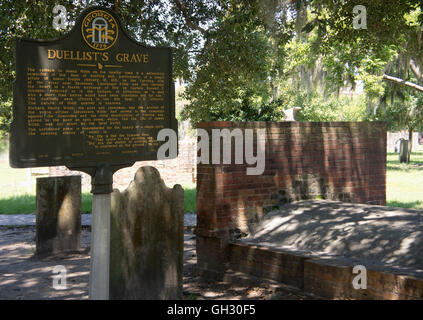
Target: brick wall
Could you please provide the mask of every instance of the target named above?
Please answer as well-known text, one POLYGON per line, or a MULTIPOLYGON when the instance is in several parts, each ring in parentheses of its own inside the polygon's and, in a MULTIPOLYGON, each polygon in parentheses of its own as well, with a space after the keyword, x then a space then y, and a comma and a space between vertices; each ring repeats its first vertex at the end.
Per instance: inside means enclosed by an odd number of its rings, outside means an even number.
POLYGON ((235 165, 232 157, 232 164, 221 165, 201 164, 197 166, 197 244, 198 266, 201 273, 221 273, 229 260, 226 242, 233 239, 241 233, 252 231, 256 223, 269 211, 281 204, 292 201, 308 199, 327 199, 358 203, 386 205, 386 125, 381 122, 361 122, 357 123, 339 122, 315 123, 283 122, 249 122, 245 123, 225 122, 202 122, 197 126, 208 131, 211 145, 211 129, 266 129, 265 154, 265 170, 262 175, 246 175, 247 165, 235 165))
MULTIPOLYGON (((171 187, 175 184, 188 185, 195 183, 196 179, 196 142, 195 138, 186 138, 179 141, 179 153, 177 158, 170 160, 136 162, 132 167, 122 169, 116 172, 113 177, 113 187, 122 190, 126 188, 132 180, 138 168, 142 166, 153 166, 159 170, 162 179, 163 179, 167 186, 171 187)), ((57 176, 80 175, 82 176, 82 187, 84 191, 91 191, 91 177, 83 172, 71 171, 63 166, 58 167, 49 167, 49 176, 57 176)))
MULTIPOLYGON (((237 242, 227 244, 226 255, 228 259, 227 266, 233 272, 242 272, 260 279, 269 279, 302 289, 307 293, 316 295, 326 299, 388 300, 423 300, 423 278, 403 274, 390 270, 372 270, 370 266, 367 270, 367 288, 356 290, 353 285, 353 279, 358 275, 352 271, 356 263, 345 259, 337 259, 337 257, 314 258, 301 253, 237 242)), ((225 273, 225 281, 229 273, 225 273)), ((215 240, 215 244, 220 242, 215 240)))

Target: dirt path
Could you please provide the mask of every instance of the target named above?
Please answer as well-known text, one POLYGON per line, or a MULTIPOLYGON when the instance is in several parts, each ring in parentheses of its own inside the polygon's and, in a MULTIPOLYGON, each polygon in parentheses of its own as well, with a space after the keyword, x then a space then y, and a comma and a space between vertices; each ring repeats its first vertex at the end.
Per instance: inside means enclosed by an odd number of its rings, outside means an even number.
MULTIPOLYGON (((0 299, 88 299, 89 257, 90 231, 85 228, 82 232, 81 246, 83 250, 79 253, 68 256, 58 256, 45 259, 34 258, 35 246, 35 227, 15 228, 0 227, 0 299), (67 290, 53 290, 53 268, 59 265, 64 266, 67 271, 67 290)), ((195 236, 190 232, 186 230, 185 235, 184 268, 184 298, 188 300, 193 299, 306 299, 313 299, 313 297, 305 295, 295 288, 279 285, 275 283, 265 281, 253 282, 249 278, 244 281, 237 281, 235 285, 229 283, 205 284, 200 283, 195 270, 196 259, 195 246, 195 236)))
POLYGON ((82 247, 86 249, 80 254, 74 254, 65 258, 58 257, 47 259, 37 259, 32 257, 35 251, 35 228, 33 227, 11 229, 2 227, 0 230, 0 299, 88 299, 89 254, 88 256, 89 237, 90 232, 85 230, 82 233, 82 247), (54 290, 52 286, 53 280, 53 268, 57 265, 62 265, 66 267, 67 273, 67 290, 54 290))

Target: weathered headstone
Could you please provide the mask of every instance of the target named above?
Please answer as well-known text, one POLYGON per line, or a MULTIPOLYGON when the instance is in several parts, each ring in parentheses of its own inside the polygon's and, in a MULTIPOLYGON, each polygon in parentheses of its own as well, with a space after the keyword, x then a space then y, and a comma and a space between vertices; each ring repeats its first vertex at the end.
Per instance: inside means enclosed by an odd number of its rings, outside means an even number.
POLYGON ((36 205, 36 254, 53 254, 66 251, 75 251, 80 249, 81 225, 81 176, 67 176, 65 177, 59 177, 37 178, 36 205))
POLYGON ((180 185, 175 185, 172 190, 166 186, 160 176, 158 170, 152 167, 140 167, 129 187, 122 193, 116 190, 112 193, 111 220, 110 280, 110 299, 182 299, 183 258, 183 225, 184 191, 180 185))

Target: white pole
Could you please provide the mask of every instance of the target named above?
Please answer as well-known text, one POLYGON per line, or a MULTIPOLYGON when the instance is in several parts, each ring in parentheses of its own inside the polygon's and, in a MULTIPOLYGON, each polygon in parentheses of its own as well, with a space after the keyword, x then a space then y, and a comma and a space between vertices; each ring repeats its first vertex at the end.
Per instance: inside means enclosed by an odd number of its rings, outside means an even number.
POLYGON ((93 202, 91 234, 91 265, 89 287, 89 297, 93 300, 109 300, 109 270, 110 248, 110 221, 111 199, 111 193, 106 194, 93 194, 93 202))

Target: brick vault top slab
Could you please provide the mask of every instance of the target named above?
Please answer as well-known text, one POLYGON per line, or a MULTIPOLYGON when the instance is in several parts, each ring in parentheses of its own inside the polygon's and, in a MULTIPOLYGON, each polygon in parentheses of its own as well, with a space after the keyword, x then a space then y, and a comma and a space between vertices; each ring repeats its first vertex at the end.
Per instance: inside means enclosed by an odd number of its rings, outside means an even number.
POLYGON ((393 273, 406 274, 423 277, 423 211, 408 209, 320 200, 305 200, 288 204, 268 213, 256 227, 254 233, 238 241, 248 244, 252 244, 313 257, 328 258, 334 261, 343 261, 355 264, 361 264, 374 270, 388 270, 393 273))

